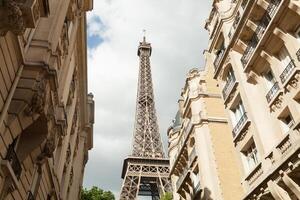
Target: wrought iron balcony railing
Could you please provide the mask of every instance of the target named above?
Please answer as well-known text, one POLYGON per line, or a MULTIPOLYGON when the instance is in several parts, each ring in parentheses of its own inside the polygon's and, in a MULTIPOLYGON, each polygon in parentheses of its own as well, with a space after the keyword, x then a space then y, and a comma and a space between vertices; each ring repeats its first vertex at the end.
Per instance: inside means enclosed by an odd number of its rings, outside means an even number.
POLYGON ((182 184, 185 179, 185 178, 189 172, 189 168, 187 167, 185 167, 183 171, 183 172, 179 178, 176 183, 176 187, 178 191, 179 190, 182 184))
POLYGON ((34 196, 30 190, 28 193, 28 195, 27 200, 35 200, 34 196))
POLYGON ((229 34, 228 32, 228 37, 231 38, 236 29, 239 22, 241 18, 239 11, 235 17, 234 21, 231 28, 230 29, 229 34))
POLYGON ((235 76, 231 76, 233 77, 227 82, 226 83, 222 91, 223 99, 226 100, 228 96, 229 96, 234 85, 236 81, 235 76))
POLYGON ((18 178, 16 179, 19 179, 21 174, 22 170, 21 164, 14 149, 14 145, 10 145, 8 149, 7 154, 5 159, 9 161, 12 168, 14 172, 16 177, 18 178))
POLYGON ((271 89, 269 91, 266 96, 267 102, 270 103, 271 101, 275 96, 279 90, 280 88, 278 82, 275 82, 271 89))
POLYGON ((249 0, 243 0, 242 4, 241 5, 242 8, 244 9, 246 6, 249 0))
POLYGON ((190 167, 196 157, 197 155, 196 156, 196 151, 194 147, 190 154, 189 159, 189 163, 188 161, 189 165, 190 167))
POLYGON ((285 83, 286 81, 290 76, 294 68, 296 67, 294 62, 292 59, 281 74, 280 76, 281 82, 281 83, 285 83))
POLYGON ((225 51, 225 49, 221 49, 219 53, 218 52, 217 56, 214 61, 214 68, 216 72, 224 55, 225 51))
POLYGON ((201 187, 200 182, 199 180, 198 182, 194 188, 193 191, 194 195, 196 195, 200 190, 200 185, 201 187))
POLYGON ((244 67, 245 67, 249 60, 262 37, 266 29, 274 15, 277 8, 281 1, 282 0, 271 0, 268 7, 266 12, 263 16, 254 33, 241 59, 241 61, 244 67))
POLYGON ((242 129, 243 127, 246 123, 248 119, 248 117, 245 111, 244 113, 241 117, 238 122, 235 126, 232 132, 233 134, 234 139, 239 133, 242 129))
POLYGON ((300 48, 296 53, 297 58, 300 63, 300 48))
POLYGON ((259 39, 258 39, 256 34, 254 33, 249 43, 248 44, 248 45, 241 59, 241 61, 244 67, 245 67, 249 60, 257 45, 259 41, 259 39))
POLYGON ((273 17, 277 8, 281 2, 281 0, 271 0, 267 9, 267 14, 268 12, 270 16, 273 17))

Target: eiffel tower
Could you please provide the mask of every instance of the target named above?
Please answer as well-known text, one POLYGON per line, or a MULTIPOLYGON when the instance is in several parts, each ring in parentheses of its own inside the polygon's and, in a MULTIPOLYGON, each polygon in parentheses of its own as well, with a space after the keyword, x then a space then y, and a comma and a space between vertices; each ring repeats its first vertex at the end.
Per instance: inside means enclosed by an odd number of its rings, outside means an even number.
POLYGON ((151 44, 146 42, 145 35, 142 42, 140 42, 137 53, 140 59, 139 74, 137 97, 136 107, 135 126, 132 154, 124 160, 122 173, 123 183, 120 196, 120 200, 136 200, 138 196, 145 196, 152 197, 152 200, 159 200, 160 196, 165 193, 171 191, 171 185, 169 179, 169 159, 166 158, 164 154, 161 138, 159 133, 156 114, 151 73, 150 58, 152 50, 151 44))

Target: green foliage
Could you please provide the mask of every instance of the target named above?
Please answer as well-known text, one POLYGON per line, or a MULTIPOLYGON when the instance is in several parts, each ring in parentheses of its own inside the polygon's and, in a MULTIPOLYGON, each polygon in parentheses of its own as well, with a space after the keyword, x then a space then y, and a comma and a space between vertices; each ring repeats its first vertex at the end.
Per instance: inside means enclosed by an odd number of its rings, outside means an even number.
POLYGON ((81 200, 115 200, 115 198, 112 192, 108 191, 105 191, 95 186, 93 186, 90 190, 86 189, 87 188, 82 189, 81 194, 81 200))
POLYGON ((173 198, 172 193, 168 192, 166 193, 165 194, 165 195, 161 197, 161 200, 172 200, 173 198))

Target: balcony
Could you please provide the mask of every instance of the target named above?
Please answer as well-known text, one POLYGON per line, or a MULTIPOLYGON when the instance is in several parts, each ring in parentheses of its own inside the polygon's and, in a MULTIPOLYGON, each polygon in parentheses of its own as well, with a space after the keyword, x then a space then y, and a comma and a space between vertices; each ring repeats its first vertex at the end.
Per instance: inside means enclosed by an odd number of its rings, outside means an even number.
POLYGON ((186 177, 187 177, 187 176, 189 172, 189 168, 187 167, 185 167, 182 174, 180 175, 178 181, 177 179, 176 186, 178 192, 184 182, 186 177))
POLYGON ((237 137, 242 130, 246 125, 248 121, 248 117, 246 113, 246 111, 239 120, 237 124, 235 126, 232 132, 234 138, 237 137))
POLYGON ((260 21, 252 37, 249 42, 247 47, 241 59, 243 65, 245 69, 248 63, 256 48, 260 40, 262 39, 265 32, 271 20, 274 16, 279 4, 280 4, 281 0, 271 0, 267 9, 267 10, 260 21))
POLYGON ((218 52, 214 61, 214 65, 215 73, 218 69, 220 64, 225 52, 225 49, 222 49, 218 50, 218 52))
POLYGON ((297 58, 300 63, 300 48, 296 53, 297 58))
POLYGON ((295 64, 293 60, 291 60, 290 63, 289 63, 281 74, 280 77, 281 83, 284 84, 290 77, 292 73, 294 68, 296 68, 295 64))
POLYGON ((189 161, 188 164, 190 168, 195 159, 197 157, 195 148, 194 147, 189 156, 189 161))
POLYGON ((29 190, 27 200, 35 200, 33 193, 30 191, 29 190))
POLYGON ((228 81, 226 83, 222 91, 222 93, 224 101, 226 101, 229 96, 231 93, 233 89, 237 82, 236 81, 235 77, 233 75, 232 78, 228 81))
POLYGON ((267 102, 270 103, 279 91, 280 88, 278 82, 275 82, 271 89, 269 91, 266 96, 267 102))
POLYGON ((10 145, 8 149, 7 154, 5 160, 9 161, 9 162, 14 173, 17 179, 19 179, 21 174, 22 170, 21 164, 14 149, 14 145, 10 145))
POLYGON ((246 183, 247 181, 248 186, 252 187, 254 184, 263 173, 263 171, 261 163, 259 163, 251 172, 245 179, 246 183))
POLYGON ((201 190, 201 189, 200 185, 201 187, 200 182, 199 180, 198 183, 194 186, 193 191, 192 199, 193 198, 194 199, 198 194, 201 190))
POLYGON ((241 18, 239 11, 235 17, 234 21, 231 28, 230 29, 229 34, 228 32, 228 37, 231 38, 234 33, 241 18))

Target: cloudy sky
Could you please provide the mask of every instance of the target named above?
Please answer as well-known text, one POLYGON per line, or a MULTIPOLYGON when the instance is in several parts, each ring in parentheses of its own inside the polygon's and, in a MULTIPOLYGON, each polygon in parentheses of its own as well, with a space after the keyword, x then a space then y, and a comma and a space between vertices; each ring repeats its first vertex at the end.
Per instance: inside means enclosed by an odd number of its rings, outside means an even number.
POLYGON ((175 115, 177 108, 177 102, 188 70, 195 67, 200 68, 204 63, 202 52, 207 47, 207 34, 203 27, 211 6, 211 0, 94 0, 94 10, 88 14, 88 47, 89 89, 94 95, 96 106, 96 118, 94 128, 94 147, 89 155, 89 160, 85 170, 84 187, 90 187, 94 185, 113 192, 118 196, 122 181, 120 176, 123 159, 130 154, 134 122, 139 59, 136 54, 138 45, 143 35, 142 29, 146 29, 147 41, 152 44, 153 51, 151 61, 156 107, 161 134, 166 148, 167 135, 166 131, 175 115))

